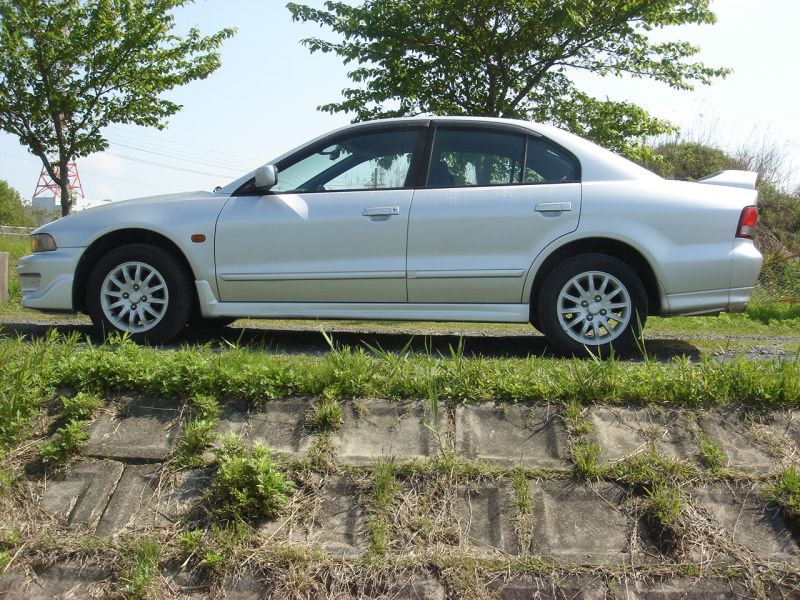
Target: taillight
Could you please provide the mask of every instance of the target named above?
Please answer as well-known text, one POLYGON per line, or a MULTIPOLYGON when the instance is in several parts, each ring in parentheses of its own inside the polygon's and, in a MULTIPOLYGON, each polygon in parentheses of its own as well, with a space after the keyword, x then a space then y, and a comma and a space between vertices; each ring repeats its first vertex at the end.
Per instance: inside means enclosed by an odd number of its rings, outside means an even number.
POLYGON ((739 238, 753 239, 756 232, 758 217, 758 211, 756 206, 747 206, 742 211, 737 228, 736 237, 739 238))

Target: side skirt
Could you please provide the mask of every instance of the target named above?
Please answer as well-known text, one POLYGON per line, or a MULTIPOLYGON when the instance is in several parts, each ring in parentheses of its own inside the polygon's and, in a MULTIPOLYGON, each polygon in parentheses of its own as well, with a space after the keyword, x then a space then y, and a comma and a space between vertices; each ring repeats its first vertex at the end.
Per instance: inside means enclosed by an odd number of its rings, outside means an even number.
POLYGON ((529 321, 529 306, 525 304, 463 304, 441 303, 315 303, 277 302, 221 302, 216 299, 207 281, 199 280, 195 282, 201 312, 204 317, 269 318, 314 318, 331 319, 460 321, 526 323, 529 321))

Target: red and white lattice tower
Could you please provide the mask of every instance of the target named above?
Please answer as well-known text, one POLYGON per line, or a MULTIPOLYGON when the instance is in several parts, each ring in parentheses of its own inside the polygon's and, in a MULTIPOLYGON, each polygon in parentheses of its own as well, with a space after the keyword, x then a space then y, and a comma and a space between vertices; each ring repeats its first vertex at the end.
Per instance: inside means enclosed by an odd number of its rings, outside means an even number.
MULTIPOLYGON (((69 161, 67 164, 68 189, 71 195, 79 197, 83 199, 85 196, 77 166, 76 161, 69 161)), ((60 195, 61 191, 59 185, 54 182, 43 166, 40 174, 33 197, 36 197, 46 191, 49 191, 56 199, 60 199, 60 195)), ((57 176, 60 176, 60 168, 57 164, 53 164, 53 168, 57 176)))

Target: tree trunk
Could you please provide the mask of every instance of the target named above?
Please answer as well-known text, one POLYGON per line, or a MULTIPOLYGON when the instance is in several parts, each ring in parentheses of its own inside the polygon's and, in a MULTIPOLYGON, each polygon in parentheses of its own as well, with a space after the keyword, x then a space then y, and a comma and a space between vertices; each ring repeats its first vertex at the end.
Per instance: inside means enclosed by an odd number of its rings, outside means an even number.
POLYGON ((72 201, 68 187, 69 182, 68 178, 62 178, 62 182, 60 186, 61 194, 60 203, 61 201, 61 211, 62 217, 70 214, 72 210, 72 201))
POLYGON ((72 200, 69 189, 69 182, 67 160, 63 159, 59 159, 59 177, 57 182, 60 188, 61 196, 60 200, 62 217, 70 214, 72 209, 72 200))

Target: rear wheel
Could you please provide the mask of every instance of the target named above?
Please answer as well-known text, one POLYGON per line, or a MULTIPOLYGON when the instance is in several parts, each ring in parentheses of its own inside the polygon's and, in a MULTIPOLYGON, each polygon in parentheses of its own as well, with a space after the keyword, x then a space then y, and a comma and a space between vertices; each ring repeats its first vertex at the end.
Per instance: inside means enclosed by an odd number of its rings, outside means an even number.
POLYGON ((136 342, 160 343, 172 339, 183 329, 190 315, 192 304, 192 294, 189 279, 183 267, 173 255, 163 249, 146 244, 131 244, 116 248, 101 258, 90 274, 87 289, 87 309, 95 326, 105 333, 116 332, 128 333, 136 342))
POLYGON ((546 279, 539 297, 537 315, 541 330, 555 347, 568 354, 581 355, 589 353, 607 356, 613 351, 620 352, 629 348, 640 333, 647 316, 647 296, 640 279, 628 265, 614 257, 601 254, 588 254, 574 257, 559 265, 546 279))

